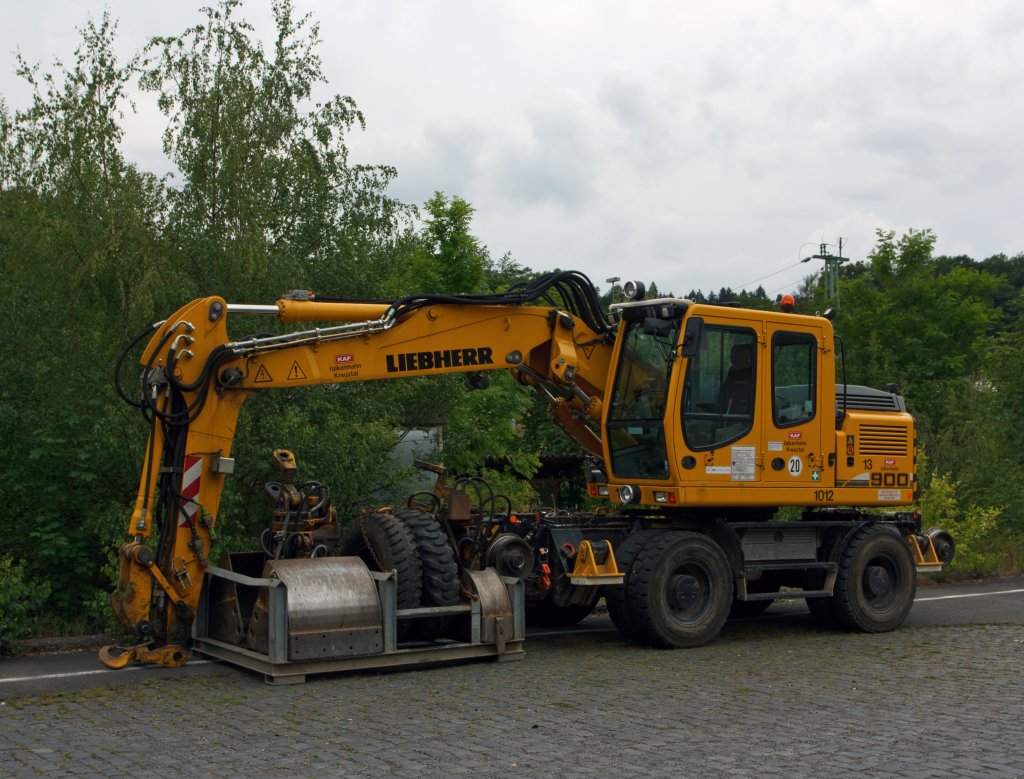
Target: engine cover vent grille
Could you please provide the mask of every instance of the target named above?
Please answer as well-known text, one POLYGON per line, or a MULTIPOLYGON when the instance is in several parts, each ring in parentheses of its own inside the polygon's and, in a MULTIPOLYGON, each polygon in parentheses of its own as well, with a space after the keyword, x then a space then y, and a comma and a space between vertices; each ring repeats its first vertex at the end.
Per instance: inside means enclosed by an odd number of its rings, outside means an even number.
POLYGON ((902 456, 910 454, 909 449, 909 432, 906 427, 873 425, 865 425, 860 428, 858 439, 859 450, 862 455, 887 455, 902 456))

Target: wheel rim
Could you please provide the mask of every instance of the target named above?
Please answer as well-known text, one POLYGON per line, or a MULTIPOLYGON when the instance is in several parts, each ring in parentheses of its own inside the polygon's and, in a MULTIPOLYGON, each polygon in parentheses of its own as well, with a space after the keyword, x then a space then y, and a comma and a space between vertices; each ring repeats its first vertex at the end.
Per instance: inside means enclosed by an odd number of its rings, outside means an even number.
POLYGON ((883 611, 891 607, 898 599, 903 585, 901 572, 898 563, 893 557, 886 555, 879 555, 872 558, 865 567, 861 583, 861 589, 866 607, 876 611, 883 611))
POLYGON ((699 621, 709 610, 712 594, 711 577, 708 571, 702 566, 694 564, 688 564, 678 567, 669 578, 666 595, 670 613, 675 620, 684 624, 691 624, 699 621))

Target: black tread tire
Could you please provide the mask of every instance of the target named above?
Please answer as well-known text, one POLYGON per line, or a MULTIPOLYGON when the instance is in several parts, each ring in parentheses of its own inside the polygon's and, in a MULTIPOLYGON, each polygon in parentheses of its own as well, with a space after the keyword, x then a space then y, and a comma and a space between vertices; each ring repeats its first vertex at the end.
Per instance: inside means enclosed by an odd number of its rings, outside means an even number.
POLYGON ((359 556, 370 570, 383 571, 397 570, 397 609, 415 608, 420 605, 423 575, 422 568, 413 537, 408 527, 392 513, 374 512, 352 519, 345 528, 338 545, 338 554, 344 556, 359 556))
POLYGON ((867 526, 854 535, 844 549, 839 562, 834 599, 838 618, 845 628, 863 632, 887 632, 899 627, 910 613, 916 594, 916 568, 906 542, 899 534, 885 526, 867 526))
POLYGON ((459 602, 459 592, 460 584, 458 564, 443 527, 431 514, 417 509, 403 509, 395 512, 395 516, 410 530, 422 570, 422 592, 419 606, 445 606, 454 605, 459 602))
MULTIPOLYGON (((395 516, 404 524, 411 534, 422 569, 421 606, 445 606, 457 604, 459 600, 460 579, 459 568, 445 531, 432 514, 416 509, 403 509, 395 512, 395 516)), ((447 616, 435 616, 428 618, 420 618, 400 623, 404 639, 433 640, 454 632, 459 621, 447 616)))
POLYGON ((662 531, 646 530, 637 530, 630 534, 614 551, 619 569, 625 573, 622 585, 609 585, 603 588, 608 613, 614 625, 625 638, 642 643, 642 638, 634 626, 627 603, 626 590, 630 576, 630 571, 633 562, 642 548, 662 531))
POLYGON ((728 616, 733 599, 733 583, 730 565, 722 549, 710 538, 699 533, 670 531, 662 533, 642 548, 632 565, 626 590, 627 602, 633 625, 644 642, 660 648, 681 648, 703 645, 718 636, 728 616), (696 591, 697 603, 673 605, 673 590, 682 589, 682 582, 677 580, 687 579, 696 591))

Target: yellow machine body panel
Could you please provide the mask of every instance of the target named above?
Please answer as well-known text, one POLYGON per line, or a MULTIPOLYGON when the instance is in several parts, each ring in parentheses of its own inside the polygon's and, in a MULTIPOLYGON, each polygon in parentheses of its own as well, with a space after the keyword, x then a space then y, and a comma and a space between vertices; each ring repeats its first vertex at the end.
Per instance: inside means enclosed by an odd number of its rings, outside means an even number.
POLYGON ((825 318, 690 304, 676 326, 655 334, 648 313, 657 312, 656 302, 631 319, 625 306, 614 356, 616 370, 603 422, 609 498, 628 485, 637 503, 701 507, 755 507, 852 505, 865 506, 908 505, 914 498, 915 472, 913 417, 903 411, 869 411, 844 408, 841 384, 837 389, 835 345, 831 323, 825 318))

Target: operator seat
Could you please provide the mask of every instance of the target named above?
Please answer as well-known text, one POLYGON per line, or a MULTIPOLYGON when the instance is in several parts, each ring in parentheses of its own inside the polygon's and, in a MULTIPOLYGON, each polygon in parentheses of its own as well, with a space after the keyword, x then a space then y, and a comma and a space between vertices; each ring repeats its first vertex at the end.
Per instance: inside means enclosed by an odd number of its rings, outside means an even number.
POLYGON ((753 345, 748 343, 732 345, 730 356, 730 368, 720 389, 718 404, 720 413, 748 415, 752 413, 753 399, 753 345))

